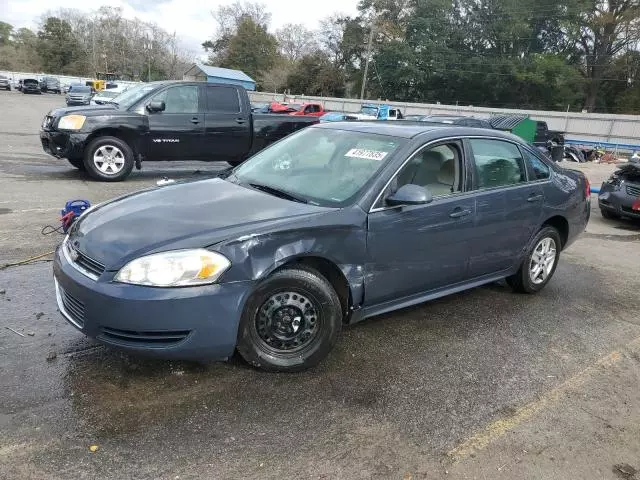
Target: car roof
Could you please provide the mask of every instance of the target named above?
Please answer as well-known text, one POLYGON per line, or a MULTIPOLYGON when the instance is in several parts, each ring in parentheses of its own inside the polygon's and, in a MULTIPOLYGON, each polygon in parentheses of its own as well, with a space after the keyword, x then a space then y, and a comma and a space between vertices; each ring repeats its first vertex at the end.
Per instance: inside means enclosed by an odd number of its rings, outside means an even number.
POLYGON ((456 126, 442 123, 432 123, 393 121, 352 121, 350 122, 339 122, 323 123, 314 125, 310 128, 321 128, 391 136, 410 139, 422 135, 428 135, 433 138, 484 135, 524 143, 521 138, 509 133, 495 130, 471 127, 456 126))

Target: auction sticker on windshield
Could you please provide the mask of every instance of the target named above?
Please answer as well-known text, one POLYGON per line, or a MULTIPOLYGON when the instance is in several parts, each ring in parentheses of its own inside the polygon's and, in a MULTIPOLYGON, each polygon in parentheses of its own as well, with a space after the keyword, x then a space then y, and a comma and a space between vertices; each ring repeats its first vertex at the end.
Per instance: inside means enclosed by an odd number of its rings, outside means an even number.
POLYGON ((386 156, 388 152, 370 150, 366 149, 359 149, 355 148, 348 151, 345 155, 347 157, 351 157, 367 159, 373 160, 380 161, 386 156))

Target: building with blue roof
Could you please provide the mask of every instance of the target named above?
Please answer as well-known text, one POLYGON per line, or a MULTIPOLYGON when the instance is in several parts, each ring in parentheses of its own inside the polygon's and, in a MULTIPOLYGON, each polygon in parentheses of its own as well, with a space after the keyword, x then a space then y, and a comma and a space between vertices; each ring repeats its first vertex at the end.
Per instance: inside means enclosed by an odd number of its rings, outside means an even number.
POLYGON ((205 65, 201 63, 195 63, 183 74, 183 80, 196 81, 205 81, 213 83, 224 83, 240 85, 246 89, 252 91, 256 89, 256 82, 242 71, 224 68, 205 65))

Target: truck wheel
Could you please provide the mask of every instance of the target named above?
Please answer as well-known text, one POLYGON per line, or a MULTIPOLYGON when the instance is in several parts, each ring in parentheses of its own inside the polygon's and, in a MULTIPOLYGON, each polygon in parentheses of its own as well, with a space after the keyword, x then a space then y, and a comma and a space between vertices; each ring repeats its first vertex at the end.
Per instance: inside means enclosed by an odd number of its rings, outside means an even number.
POLYGON ((342 325, 342 312, 340 300, 332 286, 323 276, 314 270, 303 268, 286 268, 273 274, 260 283, 247 302, 242 314, 238 335, 237 350, 248 363, 255 367, 270 371, 292 372, 304 370, 316 365, 326 357, 334 345, 342 325))
POLYGON ((109 136, 104 136, 93 139, 85 150, 84 164, 90 176, 98 180, 112 182, 124 180, 132 171, 134 164, 134 155, 131 149, 125 142, 118 138, 109 136))
POLYGON ((85 171, 86 169, 82 158, 74 158, 72 159, 68 159, 68 162, 74 167, 82 171, 85 171))

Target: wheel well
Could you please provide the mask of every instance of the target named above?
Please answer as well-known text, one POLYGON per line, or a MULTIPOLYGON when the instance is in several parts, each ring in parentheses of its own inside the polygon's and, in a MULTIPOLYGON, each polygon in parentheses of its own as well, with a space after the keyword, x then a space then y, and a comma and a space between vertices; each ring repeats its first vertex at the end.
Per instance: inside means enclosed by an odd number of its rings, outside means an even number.
POLYGON ((92 133, 87 139, 84 146, 88 146, 90 142, 99 137, 108 136, 116 137, 125 142, 134 153, 134 158, 137 153, 137 149, 135 143, 133 140, 133 136, 122 130, 114 128, 103 128, 92 133))
POLYGON ((569 231, 569 226, 568 222, 564 217, 560 216, 554 216, 545 221, 543 225, 544 226, 546 225, 554 227, 559 233, 563 248, 567 242, 569 231))
POLYGON ((343 313, 343 319, 346 323, 348 319, 349 308, 351 304, 351 298, 349 285, 347 280, 341 270, 331 261, 320 257, 300 257, 291 261, 280 267, 283 268, 293 266, 306 266, 315 270, 327 279, 336 292, 340 300, 343 313))

